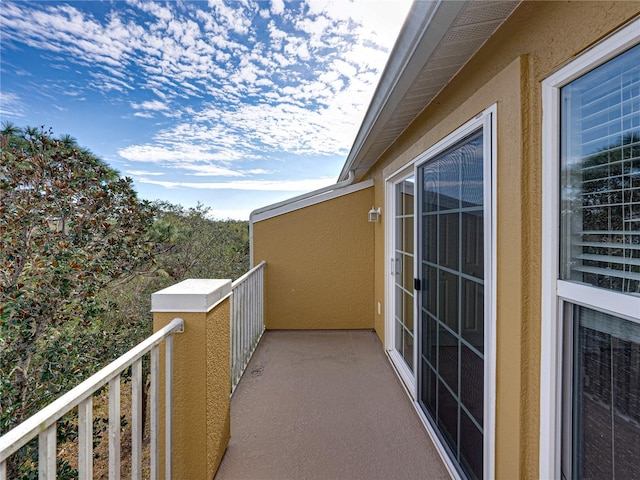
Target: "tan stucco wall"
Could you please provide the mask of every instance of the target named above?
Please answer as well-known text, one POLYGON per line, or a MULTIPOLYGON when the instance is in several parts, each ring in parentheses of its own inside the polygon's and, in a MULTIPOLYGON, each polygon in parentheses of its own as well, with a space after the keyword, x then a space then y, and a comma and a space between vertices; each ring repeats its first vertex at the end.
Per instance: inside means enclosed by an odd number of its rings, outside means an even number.
POLYGON ((367 213, 373 205, 373 188, 366 188, 337 198, 258 222, 253 224, 253 256, 255 265, 265 259, 265 324, 267 329, 353 329, 372 328, 374 310, 373 297, 374 225, 368 222, 367 213))
MULTIPOLYGON (((384 205, 384 178, 493 104, 497 104, 497 198, 497 306, 496 477, 505 478, 538 478, 541 250, 541 81, 590 46, 640 13, 640 2, 526 2, 519 7, 492 38, 393 145, 365 177, 375 179, 375 204, 384 205)), ((375 301, 384 299, 384 229, 378 224, 375 229, 375 301)), ((376 329, 381 335, 385 327, 382 321, 375 321, 376 329)))
MULTIPOLYGON (((219 303, 207 313, 154 313, 154 330, 159 330, 177 316, 185 321, 185 331, 174 335, 173 396, 173 478, 212 479, 225 452, 230 436, 230 330, 229 326, 230 312, 230 303, 228 298, 219 303)), ((164 431, 164 378, 161 378, 160 402, 161 410, 160 422, 164 431)), ((160 461, 164 462, 164 433, 162 430, 160 440, 160 461)), ((164 353, 159 361, 164 375, 164 353)))

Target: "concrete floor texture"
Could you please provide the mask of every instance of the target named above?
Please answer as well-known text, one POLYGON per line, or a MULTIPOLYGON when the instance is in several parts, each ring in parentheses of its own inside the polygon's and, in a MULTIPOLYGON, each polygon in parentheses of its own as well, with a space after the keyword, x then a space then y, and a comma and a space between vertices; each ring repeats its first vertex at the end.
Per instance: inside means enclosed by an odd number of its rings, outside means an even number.
POLYGON ((374 331, 269 331, 265 333, 232 399, 231 406, 231 439, 215 479, 222 480, 305 480, 446 479, 450 478, 437 452, 383 350, 380 342, 374 331))

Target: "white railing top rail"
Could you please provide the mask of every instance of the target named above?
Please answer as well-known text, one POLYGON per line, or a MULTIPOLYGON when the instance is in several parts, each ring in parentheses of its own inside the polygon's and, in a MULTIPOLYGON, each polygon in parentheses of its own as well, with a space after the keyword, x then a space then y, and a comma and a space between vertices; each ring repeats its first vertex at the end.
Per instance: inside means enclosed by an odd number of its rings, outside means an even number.
POLYGON ((176 318, 167 325, 126 353, 62 396, 1 437, 0 438, 0 462, 4 461, 40 433, 44 431, 81 402, 90 396, 97 390, 105 385, 155 346, 159 344, 170 334, 184 331, 184 321, 180 318, 176 318))
POLYGON ((243 283, 249 279, 252 275, 254 273, 261 268, 262 268, 266 265, 266 261, 263 261, 257 265, 246 273, 236 280, 232 282, 232 289, 243 283))

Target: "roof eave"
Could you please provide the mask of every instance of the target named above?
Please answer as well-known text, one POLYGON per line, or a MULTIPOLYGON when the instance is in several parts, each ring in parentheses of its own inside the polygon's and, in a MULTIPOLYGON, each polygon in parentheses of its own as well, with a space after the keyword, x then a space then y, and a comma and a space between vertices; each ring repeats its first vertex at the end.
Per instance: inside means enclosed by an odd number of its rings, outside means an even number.
POLYGON ((401 102, 441 41, 454 24, 457 17, 465 8, 467 1, 415 1, 408 14, 374 94, 352 147, 337 181, 342 180, 348 176, 350 171, 355 171, 357 182, 367 171, 359 167, 359 161, 367 151, 368 144, 379 130, 383 129, 385 123, 401 102))

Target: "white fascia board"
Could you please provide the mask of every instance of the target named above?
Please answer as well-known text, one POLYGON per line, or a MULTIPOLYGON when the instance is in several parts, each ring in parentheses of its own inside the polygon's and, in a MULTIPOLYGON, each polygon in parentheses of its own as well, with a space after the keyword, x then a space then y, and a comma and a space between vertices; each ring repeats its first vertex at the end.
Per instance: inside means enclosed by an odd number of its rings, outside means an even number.
POLYGON ((352 147, 344 165, 338 180, 344 180, 351 170, 357 170, 356 161, 368 151, 370 143, 374 141, 377 133, 383 129, 386 122, 399 105, 441 41, 454 24, 457 18, 467 5, 467 1, 414 1, 395 44, 352 147))
POLYGON ((152 312, 208 312, 219 302, 231 293, 231 280, 223 279, 188 279, 152 294, 152 312))
POLYGON ((374 183, 372 179, 370 179, 362 182, 326 192, 310 197, 308 197, 294 203, 288 203, 275 208, 260 212, 254 212, 251 216, 250 222, 251 224, 277 216, 292 212, 304 208, 368 188, 373 187, 374 183))

